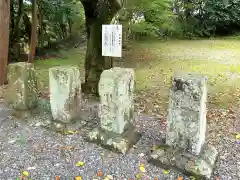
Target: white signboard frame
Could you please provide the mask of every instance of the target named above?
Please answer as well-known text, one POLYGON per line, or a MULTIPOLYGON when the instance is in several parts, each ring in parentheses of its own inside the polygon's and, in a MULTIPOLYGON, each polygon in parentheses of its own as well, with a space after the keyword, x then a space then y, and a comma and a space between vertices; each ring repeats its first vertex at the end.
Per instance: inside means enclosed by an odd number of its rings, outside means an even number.
POLYGON ((122 57, 122 25, 102 25, 102 56, 117 57, 122 57))

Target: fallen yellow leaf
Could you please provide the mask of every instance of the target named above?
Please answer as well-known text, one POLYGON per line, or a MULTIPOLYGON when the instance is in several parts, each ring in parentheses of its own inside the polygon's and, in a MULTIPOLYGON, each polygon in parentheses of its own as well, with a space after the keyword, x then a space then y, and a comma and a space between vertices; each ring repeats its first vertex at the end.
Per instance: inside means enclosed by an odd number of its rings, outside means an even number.
POLYGON ((240 134, 237 134, 236 137, 236 139, 240 139, 240 134))
POLYGON ((77 176, 76 175, 75 180, 82 180, 82 177, 81 176, 77 176))
POLYGON ((139 179, 143 176, 141 175, 143 174, 139 173, 137 175, 136 173, 136 178, 139 179))
POLYGON ((157 150, 158 148, 158 146, 154 146, 150 149, 153 150, 157 150))
POLYGON ((78 167, 86 165, 84 164, 86 163, 80 161, 76 163, 77 168, 78 167))
POLYGON ((74 134, 75 132, 71 130, 69 130, 68 129, 67 134, 74 134))
POLYGON ((29 172, 25 171, 24 171, 21 173, 25 176, 29 176, 29 172))
POLYGON ((141 172, 146 172, 145 167, 144 166, 140 166, 139 169, 141 172))
POLYGON ((165 174, 169 174, 170 171, 168 170, 163 170, 164 175, 165 174))
POLYGON ((107 175, 107 177, 109 180, 113 180, 113 176, 111 175, 107 175))

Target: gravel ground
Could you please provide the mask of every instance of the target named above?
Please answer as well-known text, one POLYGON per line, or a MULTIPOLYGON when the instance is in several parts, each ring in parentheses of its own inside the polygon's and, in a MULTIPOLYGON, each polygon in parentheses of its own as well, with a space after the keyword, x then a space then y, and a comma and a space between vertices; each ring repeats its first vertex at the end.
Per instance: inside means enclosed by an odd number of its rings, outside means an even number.
MULTIPOLYGON (((0 180, 15 180, 20 174, 22 170, 28 171, 32 180, 53 180, 58 175, 61 180, 67 180, 80 175, 85 180, 92 180, 96 177, 96 173, 99 169, 104 173, 104 177, 111 174, 115 180, 135 178, 136 174, 139 173, 139 163, 145 164, 146 172, 143 179, 150 180, 157 178, 163 180, 176 180, 179 175, 185 178, 183 180, 189 180, 189 178, 172 171, 168 174, 164 174, 162 169, 147 163, 145 155, 150 147, 161 142, 164 137, 164 133, 159 119, 144 115, 139 115, 135 123, 138 129, 143 135, 139 142, 130 151, 127 155, 116 154, 100 147, 94 144, 88 143, 84 140, 84 134, 88 131, 87 128, 82 129, 79 134, 67 135, 64 136, 46 129, 38 125, 40 121, 45 121, 49 116, 43 115, 32 118, 28 121, 17 120, 10 116, 10 111, 4 105, 0 103, 0 121, 1 125, 0 132, 0 156, 1 160, 0 169, 0 180), (75 167, 78 160, 86 163, 81 167, 75 167)), ((217 167, 214 173, 212 180, 219 176, 221 180, 236 180, 240 179, 240 146, 232 134, 235 121, 237 116, 232 115, 230 116, 225 112, 214 111, 212 114, 209 126, 209 132, 208 136, 211 143, 216 145, 220 153, 220 157, 217 162, 217 167), (222 116, 218 116, 218 120, 214 115, 218 113, 223 114, 228 118, 228 123, 219 124, 220 120, 223 120, 222 116)))

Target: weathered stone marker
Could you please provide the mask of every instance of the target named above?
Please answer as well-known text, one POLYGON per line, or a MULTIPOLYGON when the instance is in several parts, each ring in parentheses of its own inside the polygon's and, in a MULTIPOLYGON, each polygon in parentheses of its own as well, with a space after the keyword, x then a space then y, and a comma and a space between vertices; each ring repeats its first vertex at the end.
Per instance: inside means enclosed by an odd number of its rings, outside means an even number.
POLYGON ((210 146, 206 145, 205 141, 206 125, 206 112, 207 90, 206 77, 198 74, 184 73, 180 74, 175 74, 170 92, 170 97, 168 117, 167 122, 166 145, 158 146, 163 148, 155 150, 151 153, 149 161, 166 168, 175 168, 182 171, 187 174, 205 178, 210 178, 214 168, 216 159, 218 154, 215 148, 210 146))
POLYGON ((206 78, 190 74, 183 74, 179 75, 175 75, 172 88, 170 92, 170 98, 168 118, 167 125, 166 144, 170 146, 178 146, 184 149, 189 148, 188 150, 192 153, 196 155, 200 153, 205 142, 206 124, 206 103, 207 97, 206 78))
POLYGON ((7 77, 8 81, 8 89, 7 91, 5 100, 8 105, 15 111, 14 114, 17 115, 21 115, 20 114, 16 112, 27 112, 30 110, 35 109, 38 103, 38 95, 37 80, 36 76, 35 71, 32 64, 31 63, 21 62, 17 62, 19 63, 15 63, 9 64, 8 69, 7 77))
POLYGON ((49 81, 50 97, 50 101, 52 116, 55 121, 58 121, 64 123, 68 123, 72 121, 74 119, 78 117, 81 107, 81 87, 80 72, 78 68, 73 66, 58 66, 49 69, 49 81))
POLYGON ((131 146, 137 142, 140 136, 135 130, 133 123, 134 104, 133 103, 134 77, 134 73, 133 69, 115 67, 105 71, 101 74, 101 78, 99 84, 99 91, 100 97, 99 114, 101 127, 96 128, 88 134, 88 140, 91 141, 96 142, 111 149, 113 149, 124 154, 131 148, 131 146))

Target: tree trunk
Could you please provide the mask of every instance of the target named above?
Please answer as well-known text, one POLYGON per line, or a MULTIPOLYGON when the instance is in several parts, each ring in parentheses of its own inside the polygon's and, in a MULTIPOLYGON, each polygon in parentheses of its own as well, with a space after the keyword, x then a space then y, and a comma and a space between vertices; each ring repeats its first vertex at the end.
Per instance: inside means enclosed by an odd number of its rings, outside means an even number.
POLYGON ((67 35, 66 34, 66 27, 64 23, 62 22, 60 25, 61 32, 62 36, 62 39, 65 39, 67 35))
MULTIPOLYGON (((12 47, 12 54, 10 54, 12 59, 14 62, 19 60, 20 54, 20 36, 21 30, 19 29, 20 25, 20 21, 22 17, 23 12, 23 8, 24 4, 23 5, 23 0, 18 0, 18 5, 17 16, 15 22, 14 20, 10 23, 14 23, 12 30, 11 28, 10 36, 10 40, 9 45, 11 49, 12 47)), ((12 18, 14 18, 13 16, 12 18)))
POLYGON ((19 31, 20 21, 22 16, 23 10, 23 0, 18 0, 18 10, 17 15, 16 22, 14 26, 14 30, 13 35, 15 39, 14 39, 16 43, 19 43, 20 35, 20 29, 19 31))
POLYGON ((44 47, 45 36, 44 33, 44 23, 43 21, 44 17, 42 3, 41 1, 37 1, 37 8, 38 12, 37 16, 39 28, 38 31, 38 48, 40 48, 44 47))
POLYGON ((68 18, 67 21, 68 21, 69 35, 69 37, 72 33, 72 22, 71 18, 68 18))
POLYGON ((9 45, 11 48, 11 42, 13 38, 14 30, 15 21, 14 20, 14 2, 10 1, 10 28, 9 41, 9 45))
POLYGON ((39 45, 38 43, 39 47, 40 48, 44 47, 44 36, 43 23, 43 19, 41 14, 39 11, 39 18, 38 16, 39 22, 39 26, 38 35, 39 45))
POLYGON ((30 50, 28 58, 28 62, 31 63, 33 63, 34 58, 36 49, 37 31, 37 5, 36 0, 32 0, 32 22, 31 37, 30 50))
POLYGON ((2 85, 5 83, 6 77, 6 70, 8 59, 9 38, 9 29, 10 11, 10 0, 0 0, 0 85, 2 85))
POLYGON ((25 31, 28 36, 28 42, 30 45, 31 33, 31 23, 29 18, 27 14, 25 12, 23 15, 23 22, 25 27, 25 31))
POLYGON ((112 67, 112 58, 106 57, 106 58, 101 55, 102 51, 102 24, 109 24, 114 15, 121 9, 122 4, 120 4, 116 0, 112 1, 108 0, 81 0, 84 7, 86 20, 87 38, 87 50, 85 60, 85 83, 82 90, 88 93, 92 93, 98 96, 98 83, 100 79, 100 76, 103 71, 112 67))

